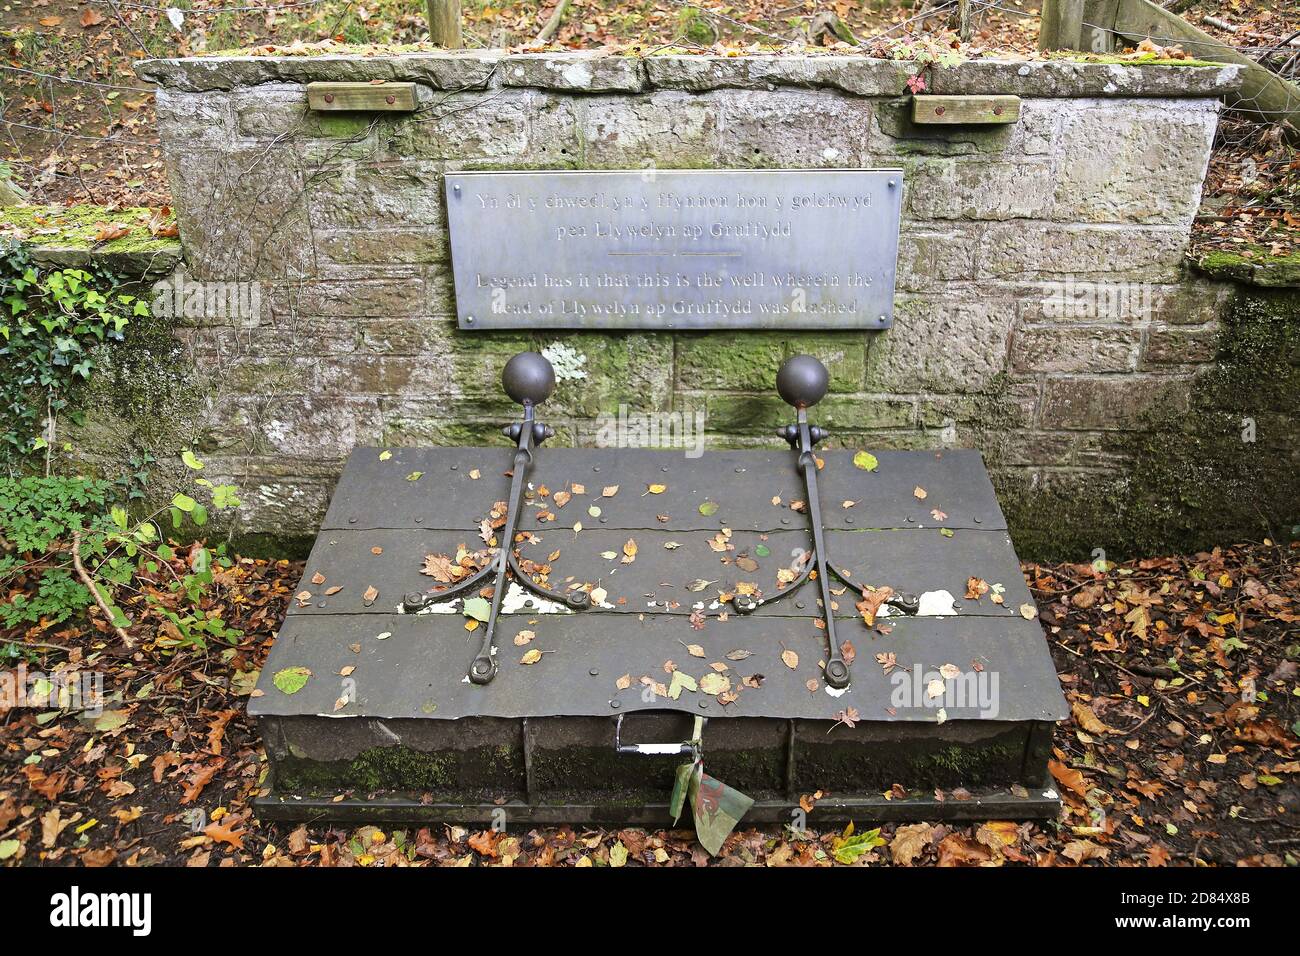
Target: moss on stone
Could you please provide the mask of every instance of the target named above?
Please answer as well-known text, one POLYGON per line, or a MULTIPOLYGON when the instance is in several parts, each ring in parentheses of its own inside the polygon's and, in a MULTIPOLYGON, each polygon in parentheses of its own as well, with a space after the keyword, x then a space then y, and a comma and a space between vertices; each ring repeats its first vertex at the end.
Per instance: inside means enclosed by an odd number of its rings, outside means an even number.
POLYGON ((47 206, 14 206, 0 207, 0 234, 10 235, 33 246, 85 250, 108 253, 167 251, 175 247, 175 239, 153 236, 148 225, 155 211, 145 207, 118 209, 88 205, 77 205, 69 207, 47 206), (104 242, 97 241, 96 236, 106 224, 116 224, 127 227, 128 231, 124 236, 104 242))
POLYGON ((1132 66, 1165 66, 1199 68, 1219 68, 1231 64, 1197 59, 1179 59, 1160 56, 1154 53, 1116 54, 1092 54, 1071 52, 1065 53, 1048 54, 1048 59, 1097 64, 1132 66))
POLYGON ((445 799, 481 800, 489 796, 514 791, 512 784, 523 781, 523 748, 502 745, 495 747, 480 747, 465 751, 448 750, 429 752, 402 746, 369 748, 350 760, 318 761, 295 755, 283 757, 277 763, 277 790, 303 795, 330 794, 343 790, 355 790, 369 793, 388 791, 417 794, 434 793, 445 799))
POLYGON ((1114 470, 1055 477, 1043 487, 1031 488, 995 470, 994 478, 1019 554, 1034 560, 1086 560, 1099 547, 1112 559, 1140 553, 1186 552, 1233 540, 1294 535, 1300 520, 1300 453, 1294 445, 1294 413, 1300 405, 1300 300, 1292 292, 1241 287, 1223 311, 1216 363, 1194 382, 1187 414, 1165 412, 1149 418, 1138 431, 1106 433, 1102 451, 1118 463, 1114 470))
POLYGON ((161 458, 192 444, 195 423, 203 398, 201 388, 195 380, 192 365, 182 344, 174 337, 170 320, 152 315, 135 319, 125 328, 123 341, 101 345, 96 352, 96 369, 90 381, 74 389, 69 399, 72 409, 84 409, 91 423, 79 430, 78 447, 98 458, 123 458, 129 451, 146 450, 161 458), (110 447, 96 448, 98 440, 110 436, 110 447))
POLYGON ((1217 278, 1242 280, 1263 287, 1300 287, 1300 252, 1284 256, 1273 256, 1268 248, 1257 245, 1244 245, 1238 253, 1220 250, 1206 252, 1193 261, 1200 271, 1217 278))

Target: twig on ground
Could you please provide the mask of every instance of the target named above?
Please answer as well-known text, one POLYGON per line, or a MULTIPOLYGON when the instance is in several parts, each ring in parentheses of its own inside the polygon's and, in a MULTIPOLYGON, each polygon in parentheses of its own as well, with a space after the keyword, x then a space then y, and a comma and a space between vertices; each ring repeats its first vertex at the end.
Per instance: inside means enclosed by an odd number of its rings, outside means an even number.
POLYGON ((127 647, 134 647, 134 642, 125 629, 114 623, 115 618, 99 589, 84 567, 80 553, 81 533, 79 529, 73 531, 71 554, 74 568, 78 577, 91 594, 99 608, 109 622, 116 634, 127 647))

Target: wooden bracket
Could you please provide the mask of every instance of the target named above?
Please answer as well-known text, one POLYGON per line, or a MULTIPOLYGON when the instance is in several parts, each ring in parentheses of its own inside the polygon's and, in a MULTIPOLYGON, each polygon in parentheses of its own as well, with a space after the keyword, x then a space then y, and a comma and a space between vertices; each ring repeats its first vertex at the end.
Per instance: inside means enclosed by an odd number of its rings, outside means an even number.
POLYGON ((312 82, 307 84, 308 101, 310 109, 318 111, 382 111, 411 112, 416 109, 415 84, 410 82, 312 82))
POLYGON ((1020 114, 1020 97, 1012 95, 918 95, 913 97, 912 120, 918 124, 1008 124, 1017 122, 1020 114))

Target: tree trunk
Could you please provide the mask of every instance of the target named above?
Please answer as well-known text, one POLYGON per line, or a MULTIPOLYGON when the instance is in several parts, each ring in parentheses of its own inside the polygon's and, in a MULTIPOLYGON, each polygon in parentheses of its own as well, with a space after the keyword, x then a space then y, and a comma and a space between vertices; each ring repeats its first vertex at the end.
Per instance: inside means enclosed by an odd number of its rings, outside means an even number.
POLYGON ((972 37, 972 24, 970 0, 958 0, 958 37, 964 43, 969 43, 972 37))
POLYGON ((426 0, 427 17, 431 42, 435 45, 452 49, 462 48, 461 17, 461 0, 426 0))
POLYGON ((559 0, 551 16, 542 28, 535 39, 534 43, 545 44, 553 40, 561 24, 565 14, 570 4, 570 0, 559 0))

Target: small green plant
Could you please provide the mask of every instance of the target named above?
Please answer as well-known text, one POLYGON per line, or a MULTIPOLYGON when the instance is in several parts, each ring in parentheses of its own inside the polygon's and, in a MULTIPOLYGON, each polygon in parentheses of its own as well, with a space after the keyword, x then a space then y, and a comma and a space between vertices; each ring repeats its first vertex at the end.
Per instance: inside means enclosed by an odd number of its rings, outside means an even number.
MULTIPOLYGON (((96 604, 123 638, 131 622, 120 606, 124 596, 135 598, 141 610, 154 612, 166 622, 155 644, 166 649, 189 646, 206 648, 209 637, 235 643, 241 635, 217 615, 204 611, 203 602, 215 580, 214 571, 232 565, 224 544, 211 547, 196 543, 183 552, 163 538, 162 519, 167 518, 175 532, 206 527, 210 511, 236 509, 240 504, 235 487, 198 476, 186 491, 177 491, 167 505, 141 517, 133 517, 124 505, 110 503, 115 485, 103 480, 53 476, 0 479, 0 587, 8 588, 21 577, 33 580, 0 607, 0 626, 10 628, 24 625, 61 623, 96 604)), ((201 472, 206 465, 188 450, 180 458, 191 472, 201 472)))
POLYGON ((88 380, 94 367, 93 348, 107 341, 120 341, 131 319, 150 315, 147 302, 121 291, 115 276, 78 269, 41 270, 31 263, 20 243, 0 242, 0 461, 12 468, 34 452, 45 452, 45 474, 50 474, 51 449, 55 441, 57 416, 68 407, 68 393, 76 382, 88 380))

